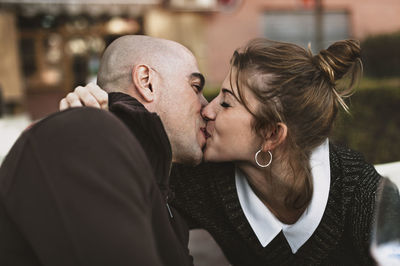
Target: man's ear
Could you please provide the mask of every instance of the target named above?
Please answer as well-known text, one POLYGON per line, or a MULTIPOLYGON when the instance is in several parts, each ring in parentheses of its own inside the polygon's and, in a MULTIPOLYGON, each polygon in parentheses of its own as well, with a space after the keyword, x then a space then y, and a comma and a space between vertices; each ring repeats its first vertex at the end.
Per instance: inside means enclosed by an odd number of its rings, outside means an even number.
POLYGON ((263 144, 262 149, 264 152, 273 150, 281 144, 286 140, 288 128, 287 127, 285 123, 280 122, 275 125, 275 127, 269 130, 267 130, 264 136, 264 140, 263 144))
POLYGON ((152 72, 150 67, 146 65, 142 64, 135 66, 132 71, 132 79, 137 91, 143 99, 147 102, 152 102, 154 99, 154 93, 153 91, 151 81, 152 83, 152 72))

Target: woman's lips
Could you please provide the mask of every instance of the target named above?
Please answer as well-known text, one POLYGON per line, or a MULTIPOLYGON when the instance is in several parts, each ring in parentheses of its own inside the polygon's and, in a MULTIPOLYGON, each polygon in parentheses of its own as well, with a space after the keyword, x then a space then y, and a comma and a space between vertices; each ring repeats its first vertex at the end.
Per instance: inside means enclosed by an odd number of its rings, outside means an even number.
POLYGON ((207 134, 207 138, 211 138, 214 130, 214 121, 208 121, 206 126, 205 131, 207 134))
POLYGON ((208 139, 210 136, 211 138, 211 136, 205 127, 203 128, 201 128, 201 130, 203 133, 205 137, 205 139, 208 139))

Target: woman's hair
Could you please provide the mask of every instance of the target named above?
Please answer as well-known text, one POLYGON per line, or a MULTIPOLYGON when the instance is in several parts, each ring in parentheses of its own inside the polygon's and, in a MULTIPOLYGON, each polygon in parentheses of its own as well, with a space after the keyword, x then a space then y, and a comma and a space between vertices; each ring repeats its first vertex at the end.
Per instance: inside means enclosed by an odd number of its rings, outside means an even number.
POLYGON ((235 51, 231 60, 231 83, 234 82, 238 89, 238 98, 254 117, 253 125, 256 132, 262 135, 265 130, 276 130, 277 123, 281 122, 287 125, 288 133, 282 148, 284 161, 290 171, 289 175, 296 177, 284 180, 293 180, 286 184, 288 192, 284 202, 287 207, 297 209, 306 206, 311 200, 313 189, 309 160, 311 151, 318 146, 328 137, 338 110, 338 106, 342 106, 347 112, 348 110, 343 98, 351 95, 355 84, 362 71, 359 42, 354 40, 346 40, 336 42, 318 54, 313 56, 312 52, 294 44, 273 41, 261 38, 252 40, 243 48, 235 51), (253 92, 260 104, 257 110, 252 112, 248 106, 245 98, 246 88, 253 92))

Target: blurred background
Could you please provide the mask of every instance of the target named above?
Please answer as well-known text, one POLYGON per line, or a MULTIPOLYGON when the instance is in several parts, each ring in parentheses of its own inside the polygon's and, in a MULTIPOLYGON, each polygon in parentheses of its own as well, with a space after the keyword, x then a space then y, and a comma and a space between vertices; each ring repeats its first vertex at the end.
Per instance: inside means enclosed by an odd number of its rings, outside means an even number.
MULTIPOLYGON (((361 41, 364 70, 364 76, 355 95, 348 101, 352 115, 340 113, 332 139, 359 151, 384 174, 399 174, 400 144, 400 0, 178 0, 0 0, 0 117, 0 162, 19 134, 29 123, 57 110, 59 100, 78 85, 83 85, 95 79, 99 64, 99 60, 105 47, 122 34, 142 34, 174 40, 188 47, 196 55, 201 70, 207 78, 205 94, 209 100, 215 95, 228 69, 230 58, 234 50, 252 38, 265 37, 275 40, 293 42, 306 47, 310 42, 313 51, 317 52, 337 40, 353 38, 361 41)), ((224 265, 220 254, 213 255, 217 247, 210 244, 203 247, 196 256, 198 265, 224 265)), ((206 241, 209 237, 195 231, 192 235, 197 242, 206 241)))

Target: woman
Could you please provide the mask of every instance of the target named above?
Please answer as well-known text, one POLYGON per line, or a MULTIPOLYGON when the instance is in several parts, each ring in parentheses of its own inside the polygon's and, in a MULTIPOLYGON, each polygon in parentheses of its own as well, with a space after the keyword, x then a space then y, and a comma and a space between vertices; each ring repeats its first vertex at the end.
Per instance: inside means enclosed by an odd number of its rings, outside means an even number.
POLYGON ((251 40, 243 49, 235 52, 231 61, 231 70, 223 83, 220 93, 203 111, 203 115, 208 122, 207 129, 209 136, 204 154, 205 161, 231 161, 227 163, 206 164, 193 168, 178 166, 174 168, 171 177, 176 196, 174 204, 187 219, 191 228, 203 228, 210 232, 221 247, 229 261, 234 265, 367 265, 374 264, 369 254, 369 239, 376 189, 380 177, 371 165, 366 163, 358 153, 330 144, 328 138, 339 106, 348 109, 341 97, 349 95, 356 80, 361 71, 360 48, 356 41, 349 40, 336 42, 315 56, 297 45, 261 39, 251 40), (349 87, 341 87, 339 82, 345 76, 349 82, 349 87))
POLYGON ((360 46, 355 40, 338 41, 314 57, 310 51, 293 44, 272 41, 265 39, 255 39, 233 54, 231 67, 219 94, 202 112, 207 122, 208 135, 204 158, 208 162, 195 167, 174 165, 171 174, 171 180, 175 194, 174 205, 187 220, 191 228, 202 228, 207 230, 219 244, 229 261, 234 265, 369 265, 374 263, 369 254, 369 237, 376 190, 380 177, 372 166, 364 161, 358 153, 329 143, 328 138, 339 107, 348 108, 342 98, 349 95, 361 71, 360 46), (349 82, 348 86, 344 86, 343 80, 349 82))

